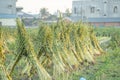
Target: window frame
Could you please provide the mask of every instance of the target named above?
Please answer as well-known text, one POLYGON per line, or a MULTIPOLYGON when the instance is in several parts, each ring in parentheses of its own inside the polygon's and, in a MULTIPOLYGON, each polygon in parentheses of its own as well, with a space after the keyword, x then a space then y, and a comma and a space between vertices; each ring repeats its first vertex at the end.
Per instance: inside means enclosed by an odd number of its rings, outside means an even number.
POLYGON ((114 6, 113 9, 113 13, 118 13, 118 6, 114 6))
POLYGON ((90 11, 91 13, 95 13, 95 7, 93 5, 91 8, 90 6, 90 11))

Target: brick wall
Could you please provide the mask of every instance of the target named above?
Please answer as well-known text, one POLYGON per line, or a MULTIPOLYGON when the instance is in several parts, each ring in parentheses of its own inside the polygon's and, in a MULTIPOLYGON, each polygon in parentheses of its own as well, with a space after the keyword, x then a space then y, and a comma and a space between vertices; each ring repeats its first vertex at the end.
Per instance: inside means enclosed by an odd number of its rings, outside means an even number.
POLYGON ((120 28, 120 22, 93 22, 89 23, 90 25, 97 26, 102 26, 100 27, 107 26, 108 27, 113 26, 117 26, 118 27, 119 26, 120 28))

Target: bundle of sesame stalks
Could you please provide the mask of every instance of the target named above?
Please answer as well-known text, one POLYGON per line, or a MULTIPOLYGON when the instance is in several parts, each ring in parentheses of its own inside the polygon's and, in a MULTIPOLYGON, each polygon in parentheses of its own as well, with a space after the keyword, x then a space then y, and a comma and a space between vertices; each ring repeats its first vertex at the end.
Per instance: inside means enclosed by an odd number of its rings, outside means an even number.
POLYGON ((13 66, 11 68, 10 75, 11 75, 15 67, 22 58, 24 57, 28 60, 27 63, 29 63, 34 67, 38 74, 40 79, 43 80, 51 80, 51 76, 49 75, 45 69, 41 64, 37 58, 37 56, 29 39, 29 37, 28 37, 24 26, 20 19, 17 19, 17 24, 18 38, 17 40, 18 44, 18 51, 17 49, 18 52, 17 57, 14 58, 16 58, 14 62, 13 61, 13 66))
POLYGON ((5 63, 5 59, 4 48, 4 44, 3 33, 1 25, 0 28, 0 80, 12 80, 12 79, 9 75, 7 71, 4 63, 5 63))
POLYGON ((42 26, 40 26, 38 34, 38 38, 37 45, 36 45, 38 49, 38 58, 39 58, 41 62, 44 67, 50 67, 52 70, 53 76, 57 78, 59 75, 57 74, 60 74, 64 72, 70 72, 76 69, 80 68, 81 64, 87 63, 92 64, 96 63, 95 62, 94 57, 95 59, 95 55, 99 55, 105 52, 101 49, 101 48, 98 42, 94 33, 93 28, 81 23, 71 23, 69 24, 62 21, 57 22, 59 23, 50 26, 46 25, 42 26))
MULTIPOLYGON (((96 55, 100 55, 100 54, 104 53, 99 44, 94 33, 94 29, 93 28, 79 22, 80 23, 66 23, 61 20, 60 19, 57 23, 49 25, 42 23, 39 28, 39 30, 33 45, 30 38, 27 33, 24 25, 21 20, 17 19, 17 40, 16 38, 17 48, 16 53, 17 53, 13 62, 11 62, 8 70, 10 70, 9 73, 10 76, 12 76, 13 72, 15 69, 15 68, 20 61, 20 60, 24 60, 25 64, 26 63, 23 69, 23 71, 21 71, 21 74, 28 74, 28 77, 31 78, 37 75, 38 77, 39 75, 39 80, 56 80, 57 78, 58 77, 65 73, 70 73, 77 69, 82 68, 81 66, 86 64, 86 63, 90 65, 95 63, 95 59, 96 55)), ((4 57, 4 54, 2 54, 2 44, 0 44, 0 57, 4 57)), ((0 38, 0 43, 2 43, 1 36, 0 38)), ((0 60, 2 59, 4 58, 0 58, 0 60)))

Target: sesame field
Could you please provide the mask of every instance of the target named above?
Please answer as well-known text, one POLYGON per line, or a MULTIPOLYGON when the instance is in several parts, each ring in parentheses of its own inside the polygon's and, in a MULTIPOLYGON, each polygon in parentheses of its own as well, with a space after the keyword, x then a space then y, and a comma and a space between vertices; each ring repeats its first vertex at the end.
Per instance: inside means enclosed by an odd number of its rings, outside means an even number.
POLYGON ((46 24, 42 22, 41 22, 39 27, 35 28, 25 28, 25 27, 21 20, 17 19, 17 27, 13 28, 0 26, 0 80, 120 80, 120 28, 110 27, 93 27, 87 24, 84 24, 80 22, 76 23, 71 23, 60 20, 56 23, 52 24, 46 24))

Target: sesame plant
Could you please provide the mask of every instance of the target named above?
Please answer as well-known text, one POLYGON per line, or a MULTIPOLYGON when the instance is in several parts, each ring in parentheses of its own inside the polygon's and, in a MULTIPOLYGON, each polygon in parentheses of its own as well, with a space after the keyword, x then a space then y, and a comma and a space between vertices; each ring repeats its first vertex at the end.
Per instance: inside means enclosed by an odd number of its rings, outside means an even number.
MULTIPOLYGON (((8 45, 5 46, 8 46, 9 44, 9 47, 8 47, 11 54, 10 55, 14 58, 10 60, 10 63, 5 63, 6 64, 10 64, 8 65, 6 70, 6 66, 4 66, 4 70, 2 67, 0 73, 4 74, 4 78, 7 78, 1 80, 19 80, 23 78, 25 74, 26 76, 27 74, 27 79, 42 80, 69 80, 68 78, 70 74, 76 70, 83 68, 83 65, 87 66, 90 65, 95 64, 96 60, 94 59, 99 55, 104 54, 104 52, 100 46, 95 34, 94 29, 94 28, 88 25, 84 24, 80 22, 76 23, 72 23, 66 22, 61 19, 56 23, 48 25, 49 24, 41 23, 39 27, 38 29, 37 27, 37 31, 32 34, 27 32, 27 30, 24 25, 20 19, 17 19, 17 27, 15 30, 16 33, 14 35, 10 34, 8 35, 14 37, 13 39, 15 39, 13 43, 15 45, 10 47, 10 45, 9 41, 10 43, 9 37, 6 37, 6 40, 9 40, 8 45), (35 36, 31 36, 34 35, 35 33, 35 36)), ((2 47, 4 42, 2 38, 2 36, 0 36, 0 66, 5 64, 4 63, 4 57, 6 56, 3 52, 2 54, 3 47, 2 47)), ((2 31, 0 27, 0 34, 2 34, 2 31)))
POLYGON ((17 64, 21 59, 24 55, 26 57, 28 61, 27 60, 28 64, 30 62, 36 70, 38 74, 39 78, 39 79, 44 80, 50 80, 51 78, 47 72, 38 60, 35 52, 34 51, 33 47, 30 41, 29 40, 28 35, 27 37, 26 31, 22 22, 18 19, 17 18, 17 23, 18 37, 18 50, 17 57, 14 58, 16 58, 14 62, 13 61, 13 65, 11 69, 10 74, 11 75, 14 69, 17 64))
POLYGON ((7 69, 6 71, 5 62, 5 57, 4 50, 5 52, 4 46, 5 42, 3 36, 3 31, 1 25, 0 27, 0 80, 12 80, 12 79, 8 73, 7 69))

